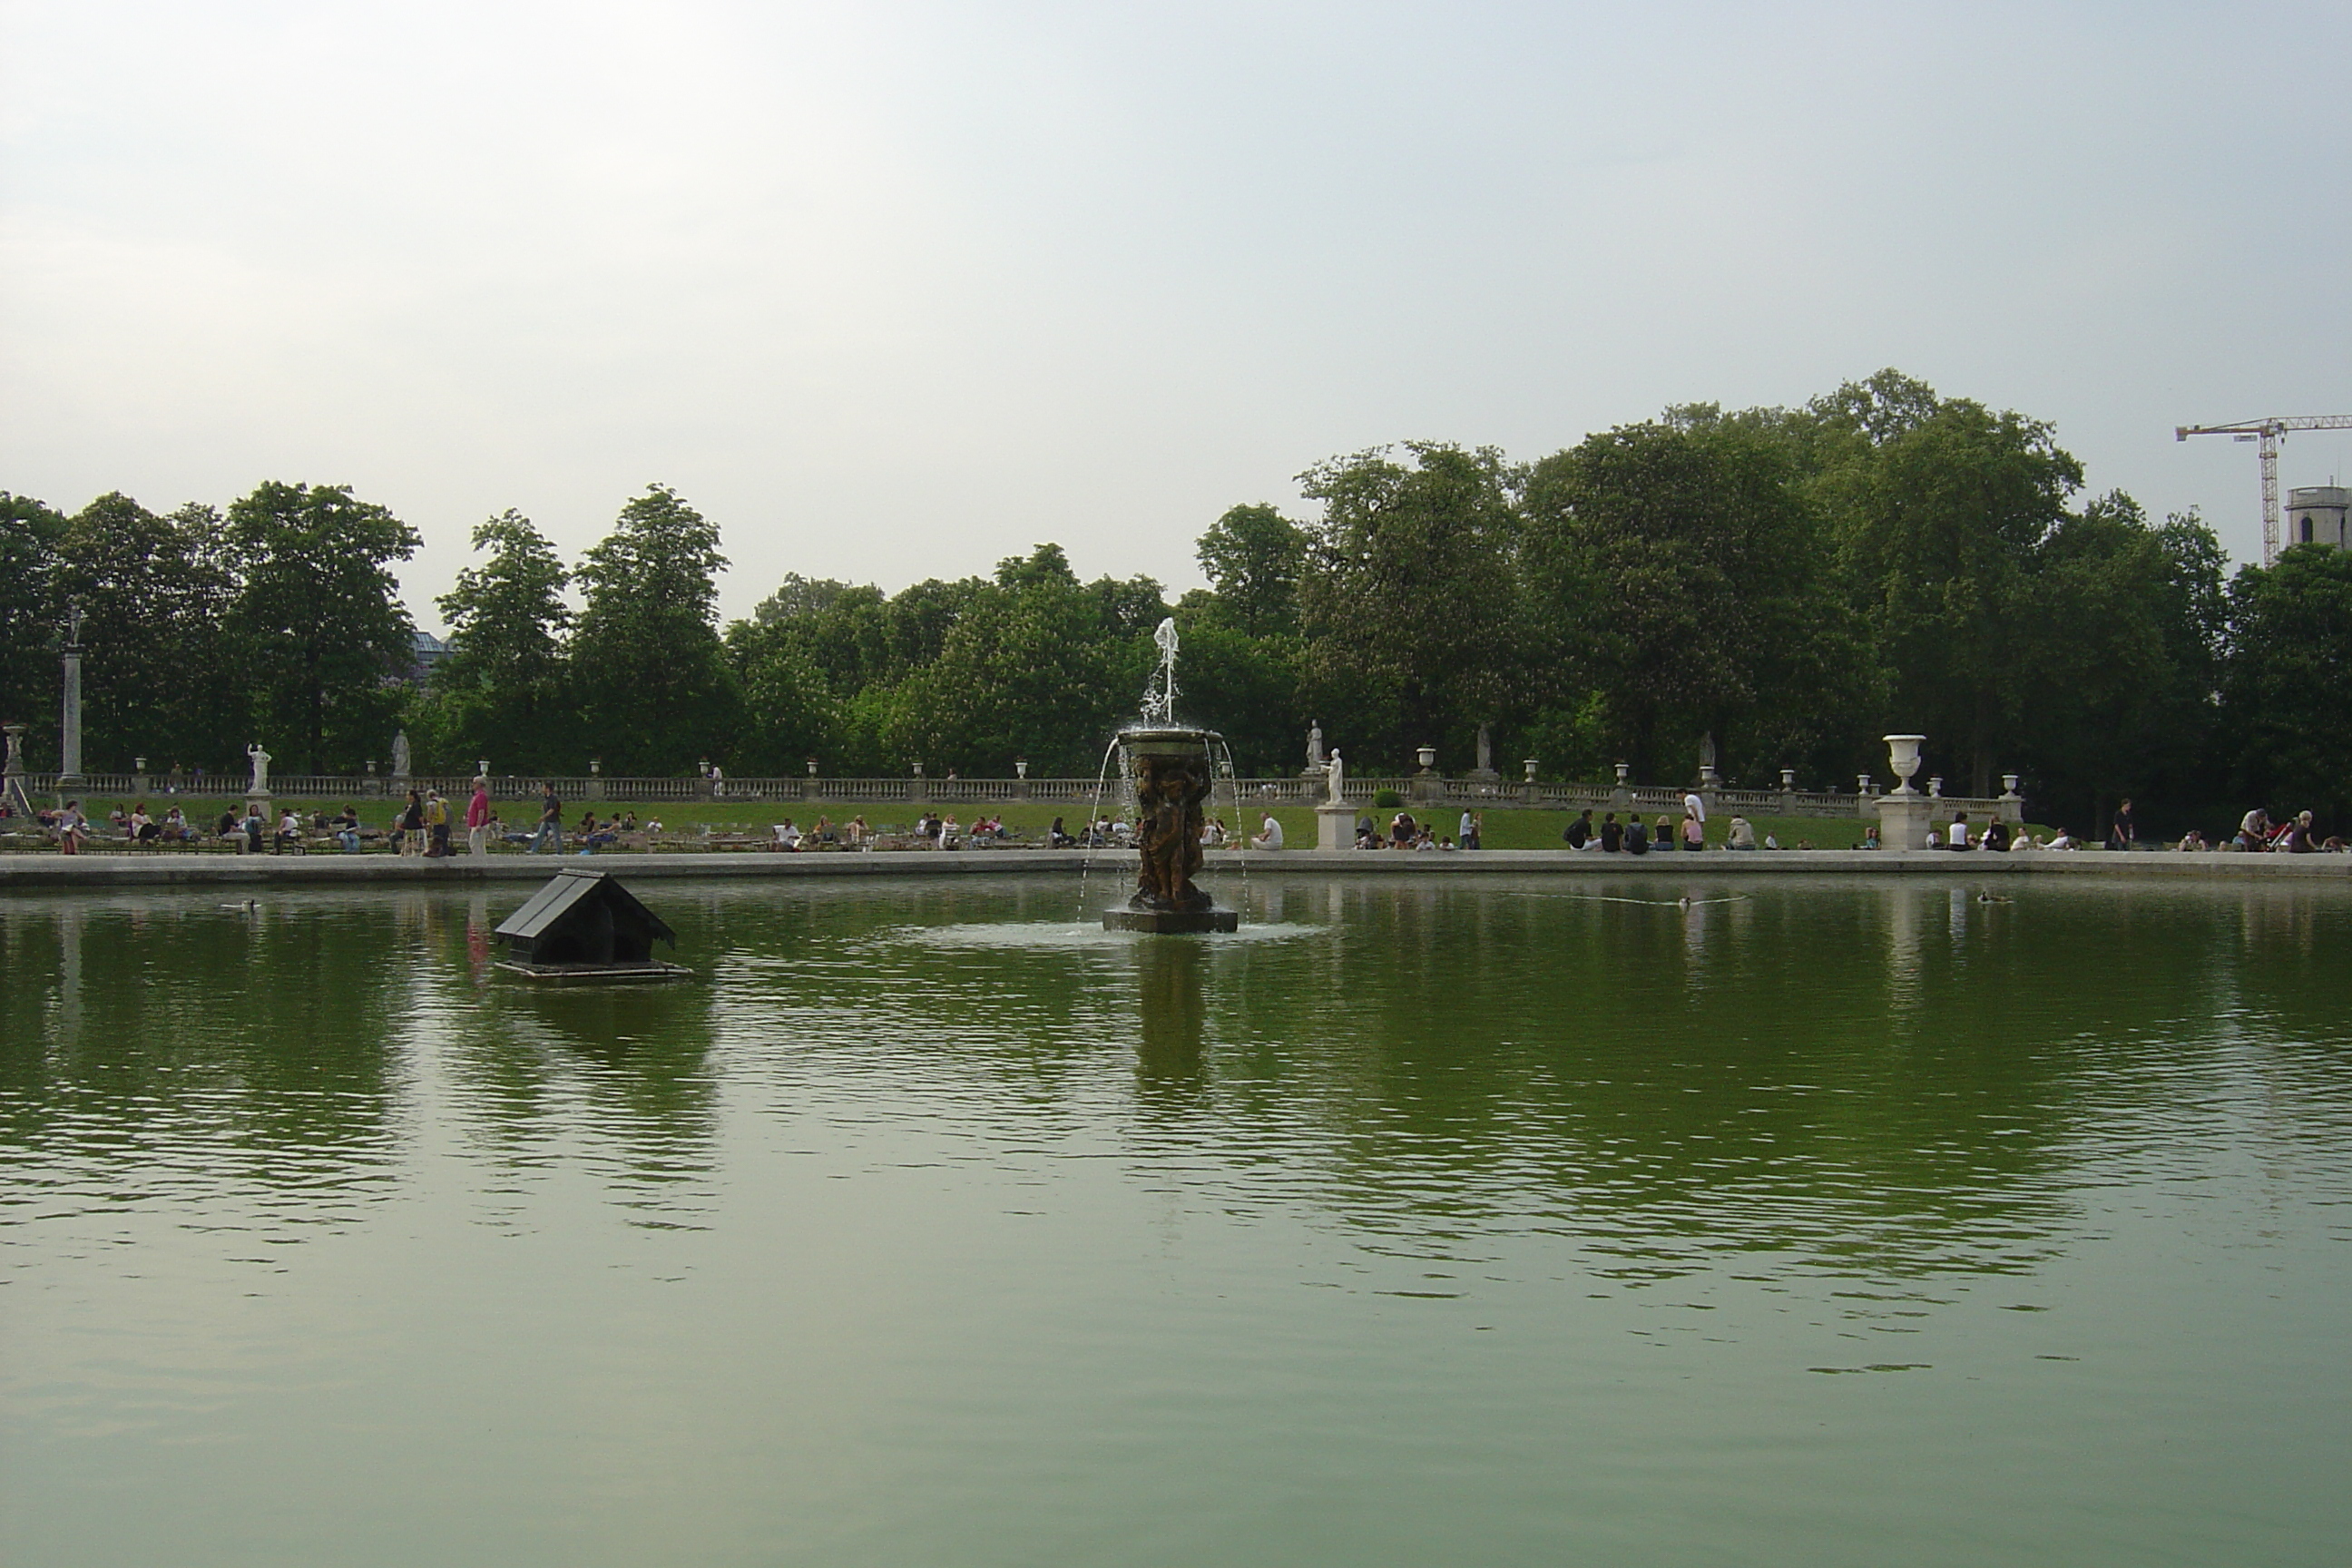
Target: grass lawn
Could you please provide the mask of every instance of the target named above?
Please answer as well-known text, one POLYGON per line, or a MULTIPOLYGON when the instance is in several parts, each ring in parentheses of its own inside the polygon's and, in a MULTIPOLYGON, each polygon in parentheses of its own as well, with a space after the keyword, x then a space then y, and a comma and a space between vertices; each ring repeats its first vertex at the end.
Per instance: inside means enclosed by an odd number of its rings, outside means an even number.
MULTIPOLYGON (((861 814, 872 828, 909 826, 920 807, 903 802, 568 802, 564 803, 566 829, 576 825, 583 810, 593 808, 600 820, 617 812, 634 811, 641 823, 658 818, 668 833, 768 833, 772 825, 790 818, 805 829, 824 816, 837 825, 861 814)), ((1565 809, 1496 808, 1482 810, 1485 847, 1493 849, 1565 849, 1561 835, 1578 813, 1565 809)), ((997 815, 1025 839, 1039 841, 1056 816, 1074 833, 1086 817, 1087 806, 1058 803, 959 803, 933 807, 966 825, 984 815, 997 815)), ((1860 845, 1866 824, 1859 817, 1791 817, 1751 816, 1759 843, 1770 835, 1790 849, 1805 841, 1821 849, 1848 849, 1860 845)), ((192 821, 207 829, 228 809, 244 810, 241 800, 150 796, 149 810, 158 816, 178 803, 192 821)), ((1315 812, 1305 805, 1272 807, 1290 847, 1313 847, 1316 831, 1315 812)), ((389 826, 403 802, 388 797, 358 802, 362 825, 374 829, 389 826)), ((537 805, 529 799, 497 803, 508 829, 529 829, 536 825, 537 805)), ((284 799, 272 802, 278 810, 289 805, 304 814, 339 811, 345 803, 284 799)), ((1458 828, 1461 807, 1448 805, 1433 812, 1440 835, 1452 836, 1458 828)), ((1721 847, 1727 831, 1728 814, 1717 813, 1706 824, 1709 846, 1721 847)), ((1244 801, 1245 831, 1255 835, 1265 810, 1244 801)), ((462 842, 464 799, 452 800, 453 836, 462 842)), ((1234 829, 1232 804, 1220 796, 1211 812, 1234 829)), ((1360 805, 1358 815, 1370 815, 1384 826, 1396 809, 1360 805)), ((116 801, 86 801, 85 811, 100 821, 116 801)), ((2033 830, 2046 837, 2051 829, 2037 826, 2033 830)))

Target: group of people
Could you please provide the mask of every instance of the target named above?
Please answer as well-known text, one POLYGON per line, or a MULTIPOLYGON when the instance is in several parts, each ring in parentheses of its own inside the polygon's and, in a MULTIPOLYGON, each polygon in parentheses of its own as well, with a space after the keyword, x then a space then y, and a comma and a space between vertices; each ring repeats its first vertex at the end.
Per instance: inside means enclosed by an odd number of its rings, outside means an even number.
POLYGON ((1475 848, 1479 824, 1475 815, 1466 811, 1462 815, 1459 845, 1454 836, 1438 836, 1433 824, 1417 820, 1410 812, 1401 810, 1392 816, 1384 833, 1373 816, 1359 816, 1355 830, 1355 847, 1360 849, 1384 849, 1412 851, 1453 852, 1458 847, 1475 848))
MULTIPOLYGON (((1660 814, 1652 824, 1645 824, 1639 814, 1630 813, 1622 824, 1616 812, 1607 812, 1599 825, 1592 822, 1593 808, 1585 808, 1561 835, 1572 849, 1643 856, 1654 849, 1700 851, 1707 848, 1706 804, 1696 793, 1685 795, 1684 813, 1678 826, 1670 816, 1660 814)), ((1734 817, 1731 847, 1757 848, 1751 829, 1744 819, 1734 817)))
MULTIPOLYGON (((2317 835, 2313 813, 2305 809, 2281 822, 2273 823, 2264 809, 2258 807, 2247 812, 2228 847, 2242 852, 2307 853, 2346 851, 2347 844, 2341 837, 2317 835)), ((2211 848, 2194 829, 2177 847, 2183 851, 2211 848)))
POLYGON ((800 828, 789 816, 773 826, 777 847, 788 852, 846 847, 852 848, 863 847, 871 837, 871 832, 862 814, 853 817, 848 823, 836 826, 826 815, 822 815, 806 829, 800 828))

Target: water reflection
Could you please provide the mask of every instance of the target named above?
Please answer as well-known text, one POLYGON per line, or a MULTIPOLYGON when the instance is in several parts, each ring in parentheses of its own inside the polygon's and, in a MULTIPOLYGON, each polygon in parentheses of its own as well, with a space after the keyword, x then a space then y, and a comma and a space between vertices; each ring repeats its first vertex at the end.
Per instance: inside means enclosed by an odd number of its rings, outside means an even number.
POLYGON ((703 978, 676 986, 542 991, 496 972, 490 928, 513 902, 482 894, 283 895, 235 908, 185 896, 16 901, 0 910, 0 1161, 93 1211, 129 1192, 212 1202, 224 1184, 269 1191, 275 1219, 343 1221, 397 1186, 397 1161, 429 1131, 472 1162, 491 1222, 521 1226, 548 1175, 578 1167, 639 1224, 702 1225, 725 1204, 730 1085, 756 1119, 788 1106, 849 1107, 882 1121, 942 1121, 1009 1157, 1066 1138, 1116 1138, 1139 1177, 1236 1210, 1283 1205, 1322 1215, 1379 1249, 1472 1235, 1567 1237, 1625 1279, 1676 1277, 1738 1257, 1894 1280, 2033 1269, 2079 1230, 2086 1159, 2161 1161, 2206 1116, 2249 1095, 2284 1107, 2300 1140, 2346 1121, 2346 980, 2330 960, 2352 900, 2323 885, 2216 889, 2025 887, 2011 902, 1979 902, 1964 883, 1761 884, 1726 899, 1723 883, 1292 879, 1258 874, 1242 941, 1113 938, 1069 921, 1066 885, 980 879, 881 889, 667 885, 658 902, 703 978))
POLYGON ((1198 1102, 1206 1083, 1206 970, 1209 957, 1200 941, 1189 938, 1160 938, 1136 943, 1136 991, 1138 1012, 1137 1074, 1139 1097, 1147 1107, 1171 1110, 1198 1102))

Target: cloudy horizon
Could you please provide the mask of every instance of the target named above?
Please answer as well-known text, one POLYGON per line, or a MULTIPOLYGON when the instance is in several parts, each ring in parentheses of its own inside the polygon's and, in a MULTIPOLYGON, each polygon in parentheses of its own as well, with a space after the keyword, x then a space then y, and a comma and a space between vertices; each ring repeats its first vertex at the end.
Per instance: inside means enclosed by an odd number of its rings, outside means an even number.
MULTIPOLYGON (((425 626, 483 517, 520 509, 574 559, 649 480, 670 484, 725 531, 725 613, 743 616, 788 571, 899 586, 1059 542, 1080 572, 1198 583, 1192 542, 1232 503, 1298 505, 1293 476, 1323 457, 1412 438, 1494 445, 1528 460, 1678 402, 1792 405, 1890 364, 1958 395, 2050 420, 2097 492, 2126 489, 2155 514, 2199 508, 2238 561, 2260 555, 2253 453, 2218 437, 2175 443, 2175 425, 2351 410, 2343 261, 2352 14, 2335 7, 1982 6, 1957 15, 1862 6, 1489 6, 1440 16, 1393 6, 1202 7, 1150 16, 1084 7, 410 6, 381 14, 279 5, 0 5, 0 487, 68 509, 118 488, 154 508, 230 500, 266 479, 350 484, 424 533, 404 595, 425 626)), ((2352 472, 2352 431, 2291 437, 2283 488, 2352 472)))

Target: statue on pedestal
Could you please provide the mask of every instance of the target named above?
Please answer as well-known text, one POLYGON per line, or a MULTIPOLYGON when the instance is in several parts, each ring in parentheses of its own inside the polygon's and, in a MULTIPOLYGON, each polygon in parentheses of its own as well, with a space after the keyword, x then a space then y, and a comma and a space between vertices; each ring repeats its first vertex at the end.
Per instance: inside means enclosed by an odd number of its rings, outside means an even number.
POLYGON ((1324 747, 1324 733, 1318 720, 1311 724, 1307 740, 1307 763, 1302 775, 1311 777, 1323 773, 1327 770, 1328 761, 1324 747))
POLYGON ((1141 754, 1136 759, 1134 777, 1139 809, 1135 842, 1139 853, 1139 882, 1129 907, 1142 910, 1198 911, 1211 908, 1211 897, 1192 883, 1205 862, 1201 839, 1203 816, 1202 805, 1212 790, 1213 773, 1204 749, 1197 754, 1141 754))
POLYGON ((409 776, 411 769, 411 747, 404 729, 396 732, 393 747, 392 764, 393 777, 404 778, 409 776))
POLYGON ((1328 784, 1328 800, 1334 805, 1343 804, 1344 765, 1340 752, 1335 747, 1329 753, 1325 770, 1328 784))
POLYGON ((250 761, 252 774, 248 795, 260 796, 268 795, 268 772, 271 755, 257 742, 248 745, 247 754, 250 761))

